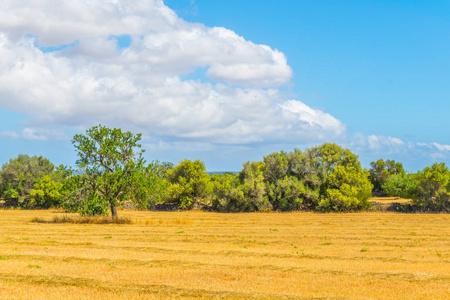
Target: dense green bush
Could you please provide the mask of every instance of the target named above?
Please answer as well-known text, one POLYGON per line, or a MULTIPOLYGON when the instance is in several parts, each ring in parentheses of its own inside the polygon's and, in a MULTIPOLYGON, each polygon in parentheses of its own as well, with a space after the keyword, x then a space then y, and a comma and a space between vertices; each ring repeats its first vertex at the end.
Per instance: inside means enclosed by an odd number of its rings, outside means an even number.
POLYGON ((272 208, 265 194, 265 187, 263 173, 264 163, 260 162, 247 162, 243 164, 243 170, 236 175, 228 174, 217 176, 218 175, 213 176, 213 186, 214 192, 212 204, 218 211, 235 212, 268 211, 272 209, 272 208))
POLYGON ((30 200, 28 204, 31 207, 47 208, 59 206, 60 202, 60 198, 61 196, 60 192, 62 188, 63 184, 60 182, 54 181, 49 175, 45 175, 34 184, 34 188, 30 192, 29 196, 30 200))
POLYGON ((60 166, 58 169, 59 176, 61 179, 62 186, 61 193, 61 197, 62 207, 71 212, 76 212, 83 216, 106 215, 110 208, 108 205, 108 201, 99 196, 101 193, 95 179, 95 175, 89 174, 75 174, 73 169, 60 166))
MULTIPOLYGON (((372 194, 375 196, 389 196, 389 193, 385 189, 385 183, 389 180, 391 176, 396 175, 402 176, 403 177, 393 179, 397 181, 400 179, 404 179, 405 171, 402 164, 394 161, 395 160, 384 160, 380 159, 375 162, 371 162, 371 167, 368 172, 370 173, 369 178, 373 186, 372 194)), ((392 187, 392 184, 389 186, 392 187)), ((389 191, 392 193, 392 190, 389 191)))
POLYGON ((0 174, 0 198, 3 198, 6 206, 18 206, 26 208, 45 207, 51 204, 56 204, 58 196, 54 194, 58 187, 54 180, 54 165, 48 159, 41 156, 29 156, 21 153, 17 158, 11 159, 8 163, 3 165, 0 174), (33 195, 29 194, 34 190, 33 195), (47 175, 46 179, 42 178, 47 175), (51 201, 48 197, 53 198, 51 201))
POLYGON ((358 157, 349 150, 341 147, 335 144, 323 144, 323 145, 309 149, 313 156, 318 158, 318 162, 315 163, 321 178, 319 201, 317 209, 325 211, 347 211, 365 209, 369 208, 371 204, 369 200, 371 196, 372 185, 368 179, 368 172, 361 167, 358 157))
POLYGON ((386 196, 393 197, 399 197, 408 199, 412 197, 415 191, 416 187, 416 182, 414 178, 414 174, 406 173, 401 174, 394 174, 390 175, 384 183, 382 187, 384 192, 386 196))
POLYGON ((428 166, 415 175, 416 187, 412 195, 414 205, 419 207, 424 210, 435 211, 443 211, 450 212, 450 172, 444 163, 435 163, 431 166, 428 166))
POLYGON ((309 164, 308 156, 303 153, 298 149, 293 152, 287 153, 283 151, 276 153, 272 153, 264 157, 265 168, 263 173, 268 199, 274 210, 287 211, 300 209, 304 203, 306 204, 317 203, 318 195, 318 187, 319 179, 316 172, 309 164))
POLYGON ((143 171, 141 180, 143 181, 146 188, 143 195, 140 194, 138 189, 134 194, 134 197, 137 198, 148 197, 147 201, 135 201, 136 204, 143 203, 157 203, 166 201, 169 196, 169 183, 166 177, 166 173, 173 168, 173 164, 165 162, 154 161, 149 163, 147 167, 143 171))
POLYGON ((335 144, 325 144, 320 146, 309 149, 304 152, 298 150, 288 153, 282 151, 278 153, 272 153, 264 157, 264 162, 248 162, 244 164, 244 168, 235 178, 229 176, 216 180, 215 192, 213 204, 220 210, 235 211, 253 211, 270 210, 289 211, 304 208, 326 211, 349 211, 369 208, 372 186, 368 178, 368 172, 362 169, 357 157, 347 149, 341 147, 335 144))
POLYGON ((190 209, 196 202, 204 202, 208 203, 212 189, 212 185, 210 181, 210 176, 205 171, 205 164, 200 160, 191 161, 186 159, 182 161, 177 165, 167 171, 165 175, 169 183, 167 193, 166 202, 177 204, 182 208, 190 209))
POLYGON ((266 183, 267 195, 270 202, 274 210, 286 211, 297 210, 301 208, 303 201, 303 197, 306 192, 306 188, 298 178, 291 176, 285 176, 284 178, 276 180, 274 183, 268 182, 266 183))

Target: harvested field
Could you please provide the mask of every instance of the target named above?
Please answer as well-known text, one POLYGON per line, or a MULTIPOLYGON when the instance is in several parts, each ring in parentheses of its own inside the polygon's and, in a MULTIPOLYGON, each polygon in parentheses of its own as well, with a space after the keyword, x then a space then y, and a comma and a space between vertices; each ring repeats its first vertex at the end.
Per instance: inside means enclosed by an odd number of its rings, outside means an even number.
POLYGON ((127 216, 133 220, 133 224, 60 224, 31 222, 32 218, 53 219, 55 213, 51 211, 0 210, 0 298, 41 299, 195 299, 311 299, 445 299, 450 297, 450 215, 444 214, 353 213, 346 214, 292 213, 252 213, 228 214, 197 212, 159 212, 119 211, 119 216, 127 216))

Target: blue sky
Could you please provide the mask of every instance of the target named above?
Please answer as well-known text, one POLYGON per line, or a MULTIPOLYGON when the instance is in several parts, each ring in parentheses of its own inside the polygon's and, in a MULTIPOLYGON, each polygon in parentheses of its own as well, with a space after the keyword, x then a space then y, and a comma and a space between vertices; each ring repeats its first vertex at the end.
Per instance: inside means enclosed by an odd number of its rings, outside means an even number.
POLYGON ((450 106, 450 17, 450 1, 326 1, 264 0, 228 1, 190 0, 144 1, 142 7, 139 1, 116 2, 98 1, 74 3, 63 1, 55 8, 41 0, 19 5, 12 1, 4 1, 0 17, 0 163, 5 162, 21 153, 44 155, 57 164, 73 165, 76 157, 71 141, 73 135, 99 123, 143 133, 147 159, 177 162, 183 158, 202 159, 210 171, 238 170, 246 160, 259 160, 272 151, 302 149, 326 142, 337 142, 358 154, 365 167, 378 158, 393 159, 402 162, 408 170, 416 171, 436 161, 450 162, 450 106))

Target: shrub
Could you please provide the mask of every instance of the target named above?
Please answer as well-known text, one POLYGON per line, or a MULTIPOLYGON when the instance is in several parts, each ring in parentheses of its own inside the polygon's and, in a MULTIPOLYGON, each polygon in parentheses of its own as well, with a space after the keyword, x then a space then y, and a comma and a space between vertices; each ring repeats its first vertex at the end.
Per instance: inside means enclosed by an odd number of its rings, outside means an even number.
POLYGON ((199 201, 208 202, 212 189, 209 175, 205 171, 205 164, 200 160, 191 161, 189 160, 183 160, 176 166, 166 171, 166 177, 169 183, 166 201, 172 203, 180 205, 181 208, 191 208, 193 204, 199 201))
POLYGON ((414 205, 419 207, 423 210, 442 211, 450 212, 450 172, 444 163, 434 163, 433 165, 425 168, 415 175, 416 187, 412 195, 414 205))
POLYGON ((406 175, 402 164, 394 161, 395 160, 384 160, 380 159, 375 162, 371 162, 371 167, 369 171, 370 174, 369 177, 370 180, 373 185, 373 189, 372 194, 379 196, 388 196, 388 192, 384 188, 384 184, 388 181, 391 176, 396 175, 406 175))
POLYGON ((395 197, 407 198, 411 198, 414 193, 416 187, 416 183, 414 179, 414 175, 412 174, 402 173, 404 174, 394 174, 390 176, 385 182, 382 187, 384 191, 386 196, 395 197))
MULTIPOLYGON (((30 207, 29 202, 32 198, 30 198, 30 193, 33 189, 36 183, 46 175, 53 177, 54 166, 48 159, 41 156, 31 156, 20 154, 17 158, 9 160, 9 163, 3 165, 0 174, 0 197, 4 199, 5 203, 4 206, 18 206, 26 208, 30 207)), ((30 206, 34 207, 39 206, 37 202, 30 206)))
POLYGON ((243 170, 235 176, 230 174, 225 174, 215 178, 213 186, 214 186, 213 206, 219 211, 234 212, 268 211, 272 209, 265 193, 265 187, 263 173, 264 163, 260 162, 247 162, 243 164, 243 170))
POLYGON ((324 211, 347 211, 365 209, 369 208, 371 204, 368 199, 371 197, 372 185, 368 178, 368 172, 361 167, 358 157, 349 150, 341 147, 335 144, 325 144, 309 149, 308 151, 319 178, 319 201, 316 209, 324 211))

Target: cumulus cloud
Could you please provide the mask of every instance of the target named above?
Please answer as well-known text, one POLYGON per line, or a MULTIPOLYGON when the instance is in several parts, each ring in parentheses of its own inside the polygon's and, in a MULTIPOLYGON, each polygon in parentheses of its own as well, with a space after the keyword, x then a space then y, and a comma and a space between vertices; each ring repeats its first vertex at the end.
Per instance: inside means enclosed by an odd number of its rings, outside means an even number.
POLYGON ((47 129, 62 126, 69 128, 75 126, 77 131, 100 123, 144 133, 146 147, 153 152, 163 153, 208 151, 232 159, 240 153, 246 153, 241 160, 254 158, 256 145, 259 154, 264 155, 263 150, 278 151, 283 145, 308 146, 333 141, 350 148, 369 162, 375 157, 414 161, 430 161, 450 158, 450 145, 434 143, 419 143, 405 142, 395 137, 359 134, 349 135, 344 123, 329 114, 285 95, 282 88, 290 85, 292 71, 283 52, 266 45, 255 44, 229 29, 187 22, 180 18, 160 0, 78 0, 0 0, 0 108, 26 114, 25 129, 17 131, 0 131, 1 138, 41 141, 70 138, 64 132, 47 129), (124 37, 130 42, 120 45, 119 40, 124 37))
POLYGON ((145 32, 175 29, 179 20, 174 12, 164 5, 161 0, 148 1, 140 0, 130 0, 125 2, 116 0, 94 1, 82 0, 76 1, 64 0, 60 1, 46 0, 3 0, 0 12, 0 29, 16 40, 28 34, 38 35, 40 43, 47 45, 57 45, 70 43, 74 40, 113 34, 135 34, 139 35, 145 32))
POLYGON ((4 0, 0 13, 0 107, 32 116, 30 122, 40 127, 64 125, 86 127, 100 123, 134 128, 149 136, 180 138, 201 143, 216 143, 239 144, 265 142, 321 141, 345 134, 345 125, 329 114, 310 107, 298 100, 288 100, 278 87, 289 84, 292 72, 283 53, 266 45, 253 44, 229 29, 185 22, 159 0, 101 1, 68 1, 30 0, 12 1, 4 0), (129 46, 120 48, 115 37, 128 35, 132 41, 129 46), (206 78, 185 79, 188 74, 204 68, 206 78), (55 51, 43 51, 44 47, 54 46, 55 51))

